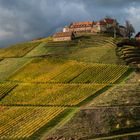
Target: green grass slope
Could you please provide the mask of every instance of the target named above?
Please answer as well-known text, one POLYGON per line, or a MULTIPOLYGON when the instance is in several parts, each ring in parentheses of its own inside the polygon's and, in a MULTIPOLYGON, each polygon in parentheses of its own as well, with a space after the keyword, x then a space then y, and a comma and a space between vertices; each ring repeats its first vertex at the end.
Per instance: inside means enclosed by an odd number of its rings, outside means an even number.
POLYGON ((14 74, 14 72, 18 71, 20 68, 27 64, 30 60, 31 59, 25 58, 7 58, 3 59, 0 63, 0 81, 6 80, 7 78, 13 74, 14 74))
POLYGON ((26 43, 22 43, 10 46, 10 47, 5 48, 1 48, 0 51, 0 58, 15 57, 21 57, 25 55, 40 44, 40 42, 26 42, 28 43, 24 42, 26 43))
POLYGON ((66 44, 66 45, 62 47, 61 48, 62 44, 61 43, 57 43, 57 48, 58 46, 57 50, 54 46, 55 43, 53 43, 50 45, 46 46, 47 50, 48 50, 48 54, 54 55, 67 59, 72 60, 76 60, 81 62, 102 63, 117 63, 118 60, 115 54, 115 50, 114 52, 116 46, 115 45, 113 42, 113 39, 111 38, 99 36, 84 36, 86 37, 82 37, 77 40, 73 41, 73 44, 71 45, 66 44), (113 52, 111 56, 111 59, 108 59, 110 52, 113 52), (65 47, 65 46, 72 46, 67 49, 67 51, 65 47), (59 45, 60 47, 58 47, 59 45), (52 46, 54 47, 51 47, 52 46))

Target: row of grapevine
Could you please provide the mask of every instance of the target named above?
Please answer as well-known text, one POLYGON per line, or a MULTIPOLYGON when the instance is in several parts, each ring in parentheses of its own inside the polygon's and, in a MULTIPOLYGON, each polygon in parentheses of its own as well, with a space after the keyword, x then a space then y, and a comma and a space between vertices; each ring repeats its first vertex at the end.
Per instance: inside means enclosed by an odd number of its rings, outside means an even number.
POLYGON ((42 106, 44 105, 51 106, 72 106, 77 105, 92 95, 93 95, 98 91, 107 86, 104 84, 19 84, 19 86, 11 92, 10 93, 10 94, 1 100, 0 104, 5 105, 38 105, 42 106))
POLYGON ((105 84, 113 83, 119 79, 123 74, 127 72, 128 68, 129 67, 117 65, 109 65, 99 64, 95 64, 94 66, 90 68, 85 71, 80 75, 78 77, 71 81, 73 83, 98 83, 103 84, 107 83, 105 84))
POLYGON ((16 84, 6 83, 0 83, 0 100, 9 92, 17 86, 16 84))
POLYGON ((97 83, 102 84, 109 83, 113 83, 117 80, 125 73, 126 73, 129 68, 125 66, 110 64, 93 64, 79 63, 75 61, 73 61, 62 63, 50 63, 46 60, 40 60, 40 61, 33 63, 35 62, 32 62, 27 65, 20 71, 14 75, 12 76, 10 80, 26 82, 37 82, 60 83, 97 83))
POLYGON ((59 83, 63 82, 62 83, 72 82, 70 83, 97 83, 102 84, 109 83, 113 83, 117 80, 126 72, 127 72, 128 68, 129 67, 119 65, 115 65, 97 64, 92 64, 94 65, 84 66, 83 68, 79 66, 75 67, 75 69, 71 67, 64 72, 60 74, 54 78, 49 81, 50 82, 59 83))
POLYGON ((6 140, 13 139, 21 139, 28 138, 31 136, 38 130, 52 120, 58 115, 63 112, 66 108, 62 107, 58 108, 60 107, 1 107, 0 105, 0 139, 8 139, 6 140))
POLYGON ((16 72, 11 78, 10 76, 10 80, 15 81, 32 82, 46 82, 52 79, 53 78, 57 77, 59 74, 63 74, 66 70, 72 67, 77 67, 77 70, 79 65, 80 69, 83 65, 83 67, 87 65, 86 64, 80 63, 78 63, 74 61, 62 62, 63 63, 52 62, 47 59, 37 59, 35 60, 34 60, 28 64, 23 68, 22 69, 22 70, 16 72))
POLYGON ((87 65, 83 64, 78 64, 74 65, 69 65, 69 68, 68 68, 64 71, 59 74, 55 77, 50 80, 50 82, 59 83, 68 83, 76 77, 85 71, 88 67, 87 65))

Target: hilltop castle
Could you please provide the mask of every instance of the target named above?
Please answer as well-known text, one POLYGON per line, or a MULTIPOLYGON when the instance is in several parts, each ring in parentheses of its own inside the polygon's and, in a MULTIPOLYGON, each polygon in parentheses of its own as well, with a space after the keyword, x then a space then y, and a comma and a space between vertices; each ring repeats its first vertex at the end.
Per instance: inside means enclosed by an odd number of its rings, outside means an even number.
POLYGON ((108 18, 106 18, 100 21, 94 22, 95 21, 91 22, 90 21, 84 22, 75 22, 71 23, 68 27, 64 27, 63 30, 63 32, 71 32, 69 31, 74 32, 89 32, 98 33, 107 31, 107 28, 110 28, 114 25, 112 24, 117 24, 114 22, 118 22, 116 20, 108 18))
POLYGON ((99 33, 103 33, 107 32, 112 31, 112 30, 114 26, 118 26, 119 29, 123 31, 124 29, 125 31, 125 26, 123 29, 121 25, 121 28, 119 28, 119 24, 118 24, 117 20, 110 18, 103 18, 105 19, 96 22, 92 21, 94 22, 89 21, 83 22, 74 22, 72 23, 68 26, 64 27, 62 32, 56 33, 55 33, 53 37, 54 37, 54 41, 69 41, 73 39, 74 39, 74 34, 83 33, 92 33, 96 34, 99 33))

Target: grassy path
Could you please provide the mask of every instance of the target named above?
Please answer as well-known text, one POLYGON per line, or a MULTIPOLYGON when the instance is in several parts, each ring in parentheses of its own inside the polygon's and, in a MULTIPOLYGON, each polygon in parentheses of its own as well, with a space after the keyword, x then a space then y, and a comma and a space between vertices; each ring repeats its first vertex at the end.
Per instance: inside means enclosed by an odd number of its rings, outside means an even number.
POLYGON ((69 121, 71 118, 72 120, 72 118, 79 109, 77 108, 69 108, 73 110, 66 116, 55 126, 50 129, 46 134, 42 135, 42 138, 39 140, 46 140, 46 138, 48 135, 52 135, 50 134, 55 131, 55 130, 59 128, 69 121))
POLYGON ((134 105, 119 105, 105 106, 100 106, 86 107, 82 107, 81 110, 83 110, 88 109, 88 110, 92 109, 93 111, 93 109, 104 108, 110 108, 108 109, 113 108, 119 108, 123 107, 128 108, 132 107, 139 108, 140 106, 140 105, 136 104, 132 104, 134 105))
POLYGON ((125 137, 130 136, 136 136, 140 135, 140 132, 134 132, 130 133, 125 133, 123 134, 110 136, 106 137, 102 137, 93 139, 88 139, 91 140, 112 140, 110 139, 114 140, 112 139, 116 140, 114 139, 118 138, 116 139, 125 137))

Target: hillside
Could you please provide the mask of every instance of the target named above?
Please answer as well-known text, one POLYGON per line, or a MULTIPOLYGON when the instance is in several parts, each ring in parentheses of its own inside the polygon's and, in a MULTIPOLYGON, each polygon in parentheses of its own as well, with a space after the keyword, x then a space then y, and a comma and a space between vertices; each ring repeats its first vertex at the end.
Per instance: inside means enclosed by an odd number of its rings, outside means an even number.
POLYGON ((72 41, 66 42, 53 42, 51 37, 39 40, 35 40, 30 42, 21 43, 4 49, 0 49, 0 128, 0 140, 20 140, 24 139, 29 140, 49 140, 65 138, 66 140, 71 138, 78 139, 92 139, 100 137, 111 137, 112 139, 117 137, 138 137, 140 134, 139 125, 140 127, 139 108, 140 99, 139 101, 139 80, 140 74, 135 72, 135 70, 125 65, 123 61, 118 58, 115 51, 116 47, 115 40, 111 37, 103 35, 83 35, 72 41))

